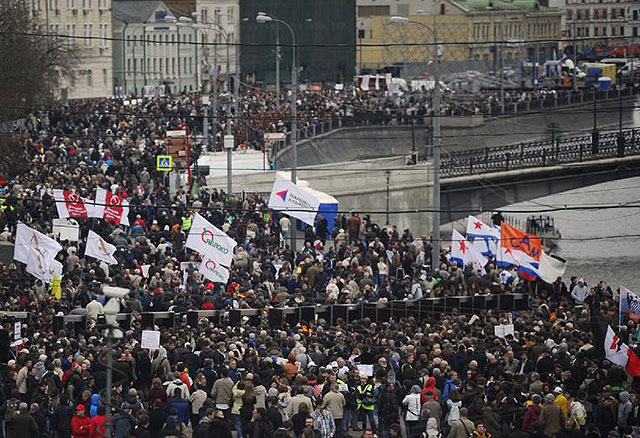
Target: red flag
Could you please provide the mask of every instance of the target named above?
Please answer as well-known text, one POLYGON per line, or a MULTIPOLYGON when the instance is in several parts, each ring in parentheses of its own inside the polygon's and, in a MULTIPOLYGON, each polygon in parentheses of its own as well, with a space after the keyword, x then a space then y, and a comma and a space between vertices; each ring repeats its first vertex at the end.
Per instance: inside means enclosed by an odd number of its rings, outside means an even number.
POLYGON ((101 188, 98 188, 96 194, 95 206, 91 217, 95 217, 102 218, 109 221, 118 223, 129 226, 128 216, 129 212, 129 202, 124 198, 109 191, 107 191, 101 188))
POLYGON ((89 217, 88 207, 91 203, 76 194, 65 190, 55 189, 54 192, 54 198, 56 203, 56 207, 60 218, 84 218, 89 217))
POLYGON ((640 359, 636 353, 630 348, 628 350, 628 355, 629 359, 627 363, 627 371, 630 376, 635 377, 640 377, 640 359))

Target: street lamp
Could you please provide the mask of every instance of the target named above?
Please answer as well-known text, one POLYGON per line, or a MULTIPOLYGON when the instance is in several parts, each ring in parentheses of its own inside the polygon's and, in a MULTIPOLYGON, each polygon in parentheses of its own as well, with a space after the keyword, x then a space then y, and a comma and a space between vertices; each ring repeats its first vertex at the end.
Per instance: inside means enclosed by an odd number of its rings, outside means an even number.
POLYGON ((595 78, 593 86, 593 120, 592 143, 592 155, 597 155, 599 151, 599 133, 597 127, 597 95, 599 83, 598 82, 598 78, 595 78))
MULTIPOLYGON (((232 101, 229 88, 230 80, 230 58, 229 47, 230 45, 229 36, 226 31, 221 25, 205 20, 203 24, 197 25, 197 27, 211 30, 223 37, 226 48, 226 77, 227 91, 229 95, 227 110, 227 133, 224 138, 223 146, 227 153, 227 194, 232 195, 232 154, 234 143, 234 139, 232 134, 231 115, 232 101)), ((213 108, 212 109, 215 123, 214 138, 217 134, 217 44, 214 44, 214 70, 215 76, 212 81, 213 108)), ((236 90, 238 85, 238 68, 235 73, 236 76, 235 84, 236 90)), ((206 109, 205 111, 205 121, 204 126, 208 126, 208 117, 206 109)), ((193 12, 192 16, 197 17, 197 12, 193 12)), ((236 98, 236 106, 237 104, 237 96, 236 98)), ((203 135, 207 136, 203 131, 203 135)))
MULTIPOLYGON (((441 143, 441 121, 440 117, 441 105, 441 98, 439 74, 438 68, 434 70, 433 107, 432 139, 433 159, 433 193, 432 233, 433 237, 432 258, 432 270, 434 271, 439 267, 440 253, 440 165, 441 143)), ((441 55, 438 45, 438 41, 436 24, 434 18, 433 29, 423 23, 417 21, 413 21, 406 17, 400 16, 392 16, 389 20, 390 24, 403 25, 407 25, 411 24, 420 26, 432 32, 435 46, 434 53, 435 62, 439 63, 441 55)), ((429 53, 427 44, 426 49, 426 62, 429 63, 429 53)))
POLYGON ((124 334, 118 326, 117 319, 117 315, 120 310, 120 304, 119 300, 129 293, 129 289, 106 286, 103 289, 105 296, 109 298, 104 307, 104 314, 105 324, 101 326, 104 330, 103 335, 106 340, 107 354, 105 400, 106 415, 105 424, 105 436, 111 436, 112 419, 111 414, 113 367, 113 344, 123 337, 124 334))
MULTIPOLYGON (((292 166, 291 177, 292 183, 296 184, 297 180, 297 86, 298 88, 297 79, 296 41, 295 33, 292 27, 286 22, 271 16, 265 13, 259 13, 256 17, 256 22, 260 24, 270 23, 272 22, 281 24, 289 30, 292 38, 292 49, 293 55, 291 72, 292 76, 292 84, 291 115, 292 119, 291 124, 291 139, 292 161, 292 166)), ((294 217, 292 221, 291 240, 291 249, 295 251, 297 221, 294 217)))

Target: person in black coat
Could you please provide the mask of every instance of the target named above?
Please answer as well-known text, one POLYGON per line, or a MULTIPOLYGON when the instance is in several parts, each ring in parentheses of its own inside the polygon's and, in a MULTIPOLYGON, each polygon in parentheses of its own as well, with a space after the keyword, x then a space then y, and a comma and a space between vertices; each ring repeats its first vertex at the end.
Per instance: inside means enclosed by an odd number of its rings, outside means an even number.
POLYGON ((230 424, 224 419, 224 413, 219 410, 215 412, 215 417, 210 426, 209 431, 209 438, 232 438, 232 433, 230 424))
POLYGON ((57 434, 58 438, 71 438, 72 430, 71 422, 74 415, 74 410, 70 403, 67 395, 63 394, 60 397, 60 405, 54 410, 52 428, 57 434))

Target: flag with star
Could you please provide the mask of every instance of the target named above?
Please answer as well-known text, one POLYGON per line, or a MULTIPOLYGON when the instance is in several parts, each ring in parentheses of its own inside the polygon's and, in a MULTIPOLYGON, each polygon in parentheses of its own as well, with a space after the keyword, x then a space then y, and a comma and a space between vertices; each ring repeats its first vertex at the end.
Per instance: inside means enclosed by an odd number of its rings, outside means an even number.
POLYGON ((464 268, 466 262, 469 258, 471 249, 471 244, 467 241, 465 237, 461 235, 457 230, 453 230, 452 234, 451 243, 451 261, 456 263, 464 268))
POLYGON ((492 227, 486 224, 475 217, 470 215, 468 218, 466 231, 467 237, 481 238, 488 239, 492 240, 496 242, 500 240, 500 229, 492 227))

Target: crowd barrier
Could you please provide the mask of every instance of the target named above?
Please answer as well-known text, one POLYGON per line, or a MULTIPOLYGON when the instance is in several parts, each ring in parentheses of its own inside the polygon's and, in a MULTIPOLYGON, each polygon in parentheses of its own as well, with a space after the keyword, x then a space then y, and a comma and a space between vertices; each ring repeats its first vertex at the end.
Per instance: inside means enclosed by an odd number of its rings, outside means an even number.
MULTIPOLYGON (((408 317, 422 319, 436 316, 440 314, 456 312, 463 314, 474 314, 487 310, 493 310, 501 312, 528 310, 528 294, 501 294, 499 295, 459 296, 413 300, 370 303, 323 305, 262 309, 196 310, 181 313, 171 312, 143 312, 140 316, 142 329, 151 329, 156 326, 162 328, 177 328, 187 325, 193 327, 197 326, 200 319, 205 318, 214 324, 232 326, 258 324, 265 311, 270 326, 277 328, 286 323, 291 326, 324 320, 324 324, 335 325, 340 318, 347 323, 366 318, 373 322, 384 322, 392 318, 398 319, 408 317)), ((86 326, 86 317, 82 315, 56 316, 53 329, 57 331, 64 329, 74 331, 82 331, 86 326)), ((116 316, 119 324, 125 331, 130 328, 134 316, 129 313, 121 313, 116 316)), ((26 317, 26 312, 20 315, 26 317)))

